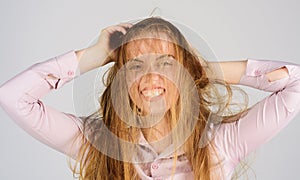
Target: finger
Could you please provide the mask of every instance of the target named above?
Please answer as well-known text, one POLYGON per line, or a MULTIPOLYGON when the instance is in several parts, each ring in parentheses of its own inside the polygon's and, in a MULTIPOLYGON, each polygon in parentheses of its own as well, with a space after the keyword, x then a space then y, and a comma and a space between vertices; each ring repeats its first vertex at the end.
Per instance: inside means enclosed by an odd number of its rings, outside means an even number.
POLYGON ((108 27, 103 30, 104 31, 109 32, 107 33, 112 34, 117 31, 118 31, 124 34, 126 33, 126 29, 124 27, 115 25, 113 26, 108 27))
POLYGON ((122 35, 126 34, 127 31, 126 28, 125 28, 121 26, 118 25, 113 28, 115 30, 113 31, 118 31, 122 33, 124 34, 122 35))
POLYGON ((116 26, 118 26, 123 27, 126 31, 134 25, 130 23, 121 23, 116 26))
POLYGON ((115 32, 116 31, 118 31, 124 34, 126 34, 127 30, 128 29, 132 27, 133 25, 130 23, 119 23, 121 24, 109 26, 102 30, 102 31, 106 31, 111 34, 115 32))
POLYGON ((131 28, 133 25, 134 24, 128 23, 121 23, 118 25, 126 28, 131 28))

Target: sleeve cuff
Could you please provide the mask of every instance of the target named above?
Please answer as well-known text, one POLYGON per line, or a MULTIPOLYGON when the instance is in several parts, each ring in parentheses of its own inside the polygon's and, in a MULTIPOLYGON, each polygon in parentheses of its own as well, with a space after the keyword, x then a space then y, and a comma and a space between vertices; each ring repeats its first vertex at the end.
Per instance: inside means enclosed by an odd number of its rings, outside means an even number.
POLYGON ((81 74, 80 73, 78 66, 78 62, 77 57, 74 50, 72 50, 68 52, 55 57, 43 62, 35 64, 35 65, 29 68, 38 74, 47 81, 50 86, 54 89, 58 89, 66 83, 70 81, 81 74))
POLYGON ((273 92, 283 89, 286 85, 287 81, 297 75, 297 71, 293 71, 297 66, 294 65, 290 63, 278 61, 269 60, 247 59, 247 64, 246 71, 241 78, 239 84, 247 86, 266 91, 273 92), (278 80, 270 82, 265 74, 266 74, 282 67, 286 67, 288 69, 289 77, 290 78, 285 78, 278 80))
POLYGON ((78 67, 79 62, 78 61, 77 57, 74 50, 72 50, 68 52, 63 54, 56 57, 57 62, 60 68, 61 73, 61 77, 64 78, 74 78, 78 76, 80 76, 80 71, 78 67))
POLYGON ((287 65, 288 63, 278 61, 266 60, 249 59, 247 60, 247 64, 246 73, 244 73, 248 76, 260 76, 270 72, 274 70, 278 69, 287 65))

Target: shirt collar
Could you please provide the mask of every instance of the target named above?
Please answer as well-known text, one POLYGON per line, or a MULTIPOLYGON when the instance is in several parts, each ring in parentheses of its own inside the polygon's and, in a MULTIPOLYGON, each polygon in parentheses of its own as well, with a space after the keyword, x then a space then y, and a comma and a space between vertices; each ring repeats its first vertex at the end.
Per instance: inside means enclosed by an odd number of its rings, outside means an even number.
MULTIPOLYGON (((144 136, 144 135, 141 131, 138 143, 139 141, 139 145, 143 146, 148 149, 152 151, 150 152, 156 155, 154 156, 158 159, 165 158, 169 158, 174 157, 174 155, 175 149, 174 144, 169 145, 167 148, 165 148, 163 152, 159 154, 155 151, 153 147, 149 143, 144 136)), ((185 153, 182 146, 180 148, 176 148, 177 150, 177 156, 183 155, 185 153)))

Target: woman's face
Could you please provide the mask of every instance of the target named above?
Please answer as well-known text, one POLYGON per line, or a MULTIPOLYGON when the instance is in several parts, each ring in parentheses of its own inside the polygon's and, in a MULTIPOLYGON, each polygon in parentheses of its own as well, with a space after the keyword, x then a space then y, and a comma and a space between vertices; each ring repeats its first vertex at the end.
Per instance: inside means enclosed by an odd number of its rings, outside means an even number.
POLYGON ((130 97, 135 105, 141 110, 142 115, 161 113, 165 113, 178 100, 179 94, 176 84, 178 65, 176 58, 176 56, 174 44, 168 41, 152 38, 154 39, 142 39, 129 42, 126 49, 127 58, 126 69, 126 79, 130 97))

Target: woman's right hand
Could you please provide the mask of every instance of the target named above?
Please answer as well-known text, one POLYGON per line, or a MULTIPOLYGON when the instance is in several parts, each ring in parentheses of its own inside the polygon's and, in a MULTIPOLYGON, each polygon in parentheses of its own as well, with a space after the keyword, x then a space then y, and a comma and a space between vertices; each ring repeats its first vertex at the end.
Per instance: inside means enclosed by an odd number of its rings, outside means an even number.
POLYGON ((122 23, 120 24, 111 26, 104 28, 106 29, 101 30, 101 33, 96 43, 93 45, 87 48, 80 50, 76 51, 77 58, 79 62, 80 75, 81 74, 82 74, 93 69, 100 67, 114 60, 113 50, 118 47, 121 43, 120 41, 120 37, 125 34, 130 27, 132 27, 132 24, 128 23, 122 23))

